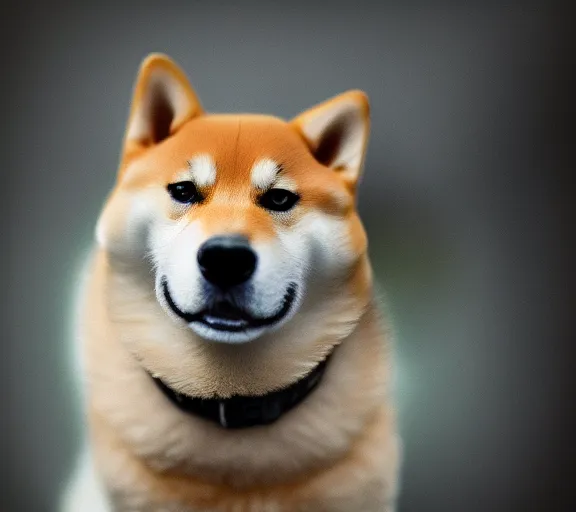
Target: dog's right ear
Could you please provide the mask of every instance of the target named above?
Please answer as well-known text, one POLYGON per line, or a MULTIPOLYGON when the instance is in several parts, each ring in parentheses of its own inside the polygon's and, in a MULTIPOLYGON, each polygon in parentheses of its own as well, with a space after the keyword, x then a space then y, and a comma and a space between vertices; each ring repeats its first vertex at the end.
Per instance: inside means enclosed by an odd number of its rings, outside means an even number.
POLYGON ((162 54, 151 54, 142 63, 135 84, 129 119, 124 142, 123 160, 144 149, 154 146, 175 133, 186 121, 203 114, 203 109, 194 91, 190 85, 184 73, 174 61, 162 54))

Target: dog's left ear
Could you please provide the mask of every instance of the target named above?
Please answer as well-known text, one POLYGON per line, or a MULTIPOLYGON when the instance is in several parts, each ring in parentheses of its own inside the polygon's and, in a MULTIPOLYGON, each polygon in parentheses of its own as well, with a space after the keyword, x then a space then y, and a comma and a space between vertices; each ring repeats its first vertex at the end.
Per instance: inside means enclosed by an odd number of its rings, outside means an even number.
POLYGON ((352 185, 356 184, 361 173, 368 139, 370 122, 368 97, 361 91, 349 91, 326 101, 304 112, 290 122, 304 138, 315 158, 324 165, 329 167, 342 174, 343 178, 352 185))
POLYGON ((186 121, 204 113, 201 105, 194 91, 190 85, 184 73, 174 61, 162 54, 150 54, 142 63, 136 80, 129 119, 125 137, 124 155, 156 145, 176 132, 186 121))

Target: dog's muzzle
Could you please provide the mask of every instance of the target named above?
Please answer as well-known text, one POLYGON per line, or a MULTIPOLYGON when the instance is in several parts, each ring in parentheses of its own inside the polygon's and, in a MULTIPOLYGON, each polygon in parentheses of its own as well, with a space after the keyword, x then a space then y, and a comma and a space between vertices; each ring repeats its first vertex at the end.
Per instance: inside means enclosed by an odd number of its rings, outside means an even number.
POLYGON ((218 300, 208 307, 200 311, 193 313, 185 312, 178 307, 171 295, 167 279, 163 277, 162 282, 162 293, 167 304, 174 313, 188 323, 198 322, 203 324, 212 329, 228 332, 238 332, 271 326, 279 322, 288 314, 295 300, 297 291, 297 287, 295 283, 291 283, 288 287, 284 296, 281 307, 272 315, 267 317, 255 317, 225 299, 218 300))

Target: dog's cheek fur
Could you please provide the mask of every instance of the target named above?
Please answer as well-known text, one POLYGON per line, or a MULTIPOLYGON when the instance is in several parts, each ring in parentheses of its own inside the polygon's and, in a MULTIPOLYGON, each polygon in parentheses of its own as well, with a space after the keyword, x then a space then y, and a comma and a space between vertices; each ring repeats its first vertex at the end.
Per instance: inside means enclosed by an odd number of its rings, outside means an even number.
POLYGON ((259 257, 259 267, 255 280, 255 304, 257 309, 269 314, 273 312, 269 308, 277 309, 279 301, 290 283, 296 283, 298 287, 298 300, 291 316, 294 314, 306 295, 308 284, 312 282, 319 287, 343 281, 349 274, 350 270, 366 250, 365 237, 361 224, 357 226, 347 218, 331 216, 320 211, 310 210, 301 216, 298 222, 287 228, 281 226, 277 228, 277 236, 272 240, 256 245, 259 257))
POLYGON ((365 237, 361 225, 353 225, 349 218, 332 216, 317 210, 311 210, 304 214, 296 225, 288 229, 279 230, 279 236, 283 245, 291 254, 294 259, 303 260, 299 263, 307 268, 310 278, 324 280, 338 280, 346 276, 355 263, 363 256, 366 250, 365 237))
POLYGON ((179 221, 158 223, 153 230, 150 239, 150 252, 153 256, 156 268, 157 281, 165 276, 169 285, 171 294, 178 304, 188 311, 196 311, 202 307, 201 278, 197 262, 197 255, 199 247, 206 238, 200 223, 196 221, 189 223, 185 217, 179 221))
POLYGON ((131 261, 137 264, 147 256, 148 250, 148 239, 151 226, 162 214, 158 206, 157 191, 153 189, 137 192, 118 189, 110 198, 102 212, 96 227, 96 240, 99 246, 112 256, 122 260, 131 261))
MULTIPOLYGON (((258 316, 270 316, 281 307, 283 299, 290 284, 296 284, 298 292, 302 294, 304 286, 303 278, 306 255, 294 250, 294 245, 287 247, 276 237, 269 240, 255 243, 254 248, 258 255, 258 264, 256 273, 253 280, 253 287, 254 293, 252 299, 254 313, 258 316)), ((293 314, 298 305, 298 300, 291 310, 293 314)))

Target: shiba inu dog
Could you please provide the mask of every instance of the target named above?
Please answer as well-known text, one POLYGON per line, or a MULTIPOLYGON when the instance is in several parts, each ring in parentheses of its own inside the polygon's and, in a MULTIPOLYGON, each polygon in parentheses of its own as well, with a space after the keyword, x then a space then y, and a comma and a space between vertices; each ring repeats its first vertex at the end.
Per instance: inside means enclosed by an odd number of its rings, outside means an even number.
POLYGON ((64 501, 65 510, 275 512, 315 511, 388 512, 394 511, 400 451, 390 390, 391 357, 389 334, 375 304, 366 235, 354 205, 369 132, 369 105, 364 92, 346 92, 309 110, 290 121, 264 115, 207 115, 182 71, 169 58, 154 53, 143 62, 137 80, 116 184, 96 226, 97 245, 86 271, 79 326, 86 383, 86 415, 89 425, 90 448, 64 501))

